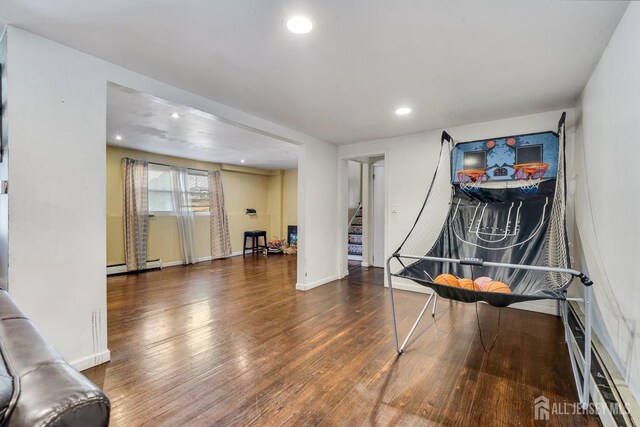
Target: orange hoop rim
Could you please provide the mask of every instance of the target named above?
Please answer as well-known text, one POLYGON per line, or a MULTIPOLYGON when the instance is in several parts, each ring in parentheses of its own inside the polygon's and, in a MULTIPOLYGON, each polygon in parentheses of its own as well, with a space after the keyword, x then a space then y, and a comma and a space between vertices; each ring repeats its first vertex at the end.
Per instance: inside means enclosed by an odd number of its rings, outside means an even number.
POLYGON ((541 162, 533 162, 529 163, 515 164, 514 167, 515 170, 522 170, 526 172, 527 173, 533 173, 542 170, 547 170, 549 166, 547 163, 541 162))
POLYGON ((462 176, 468 176, 474 179, 476 179, 481 176, 486 174, 486 170, 476 169, 471 169, 469 170, 461 170, 456 172, 456 173, 459 177, 462 176))

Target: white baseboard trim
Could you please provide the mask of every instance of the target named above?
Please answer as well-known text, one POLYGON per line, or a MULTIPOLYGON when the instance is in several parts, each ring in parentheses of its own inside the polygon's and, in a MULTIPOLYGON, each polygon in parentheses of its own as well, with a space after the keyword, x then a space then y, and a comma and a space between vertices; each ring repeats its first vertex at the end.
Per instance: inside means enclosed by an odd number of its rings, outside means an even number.
POLYGON ((180 260, 177 261, 163 262, 162 263, 162 268, 175 266, 184 265, 184 261, 180 260))
POLYGON ((124 273, 128 270, 126 270, 126 266, 107 266, 106 273, 107 276, 117 274, 124 273))
POLYGON ((95 353, 91 355, 69 362, 76 370, 80 371, 85 370, 90 368, 101 364, 110 361, 110 350, 106 350, 102 352, 95 353))
MULTIPOLYGON (((162 268, 166 267, 170 267, 182 265, 185 265, 185 262, 181 260, 176 260, 178 261, 163 262, 162 264, 162 268)), ((213 260, 219 258, 214 258, 210 256, 207 256, 203 257, 199 257, 196 262, 204 262, 213 260)), ((242 255, 242 251, 237 251, 239 252, 234 252, 230 255, 228 257, 224 257, 224 258, 228 258, 242 255)))
POLYGON ((338 276, 337 275, 334 275, 312 282, 305 284, 298 283, 296 284, 296 288, 297 290, 306 291, 331 282, 338 280, 338 276))
POLYGON ((558 315, 558 309, 556 300, 540 300, 536 301, 530 301, 513 304, 508 307, 513 308, 524 310, 548 314, 553 315, 558 315))
POLYGON ((107 275, 110 275, 123 273, 127 272, 126 265, 116 265, 114 266, 107 266, 107 275))
POLYGON ((361 263, 362 268, 363 267, 369 267, 369 263, 364 261, 361 263))
MULTIPOLYGON (((427 294, 432 294, 433 290, 431 288, 423 286, 414 283, 410 283, 396 282, 394 279, 392 282, 395 290, 401 290, 427 294)), ((385 287, 389 287, 386 284, 385 287)))
POLYGON ((211 256, 202 257, 197 259, 198 262, 210 261, 216 259, 230 258, 231 257, 240 256, 244 253, 242 251, 238 251, 230 254, 229 256, 225 257, 218 258, 214 258, 211 256))
MULTIPOLYGON (((125 273, 127 272, 127 268, 126 264, 119 264, 117 265, 107 266, 107 276, 110 275, 125 273)), ((153 269, 157 268, 161 268, 162 266, 161 260, 157 259, 158 260, 151 260, 147 261, 147 266, 145 270, 153 269)))

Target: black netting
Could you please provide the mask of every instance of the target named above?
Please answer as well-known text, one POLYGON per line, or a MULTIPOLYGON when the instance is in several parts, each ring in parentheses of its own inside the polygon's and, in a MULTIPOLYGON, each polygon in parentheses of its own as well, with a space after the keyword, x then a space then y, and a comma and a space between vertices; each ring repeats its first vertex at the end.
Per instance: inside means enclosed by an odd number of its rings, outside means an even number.
MULTIPOLYGON (((466 191, 444 179, 443 175, 450 176, 449 159, 449 150, 443 149, 439 163, 439 168, 444 166, 444 171, 437 170, 424 206, 413 228, 397 252, 402 255, 412 255, 458 259, 479 258, 485 261, 512 264, 564 268, 568 268, 568 252, 565 223, 564 114, 558 133, 559 142, 558 171, 555 177, 541 182, 537 192, 522 192, 519 187, 503 188, 481 187, 474 191, 466 191), (444 205, 449 214, 436 215, 438 205, 442 208, 445 195, 449 197, 444 205), (429 250, 419 252, 426 244, 429 250), (437 229, 437 238, 430 237, 437 229), (430 198, 438 197, 436 204, 430 198)), ((565 290, 572 280, 570 275, 512 268, 466 265, 418 259, 394 274, 432 288, 442 297, 468 302, 485 301, 495 306, 508 306, 512 303, 540 299, 565 299, 565 290), (449 273, 459 277, 476 278, 485 276, 508 284, 513 293, 507 294, 468 290, 456 287, 444 286, 433 283, 433 279, 441 273, 449 273)))

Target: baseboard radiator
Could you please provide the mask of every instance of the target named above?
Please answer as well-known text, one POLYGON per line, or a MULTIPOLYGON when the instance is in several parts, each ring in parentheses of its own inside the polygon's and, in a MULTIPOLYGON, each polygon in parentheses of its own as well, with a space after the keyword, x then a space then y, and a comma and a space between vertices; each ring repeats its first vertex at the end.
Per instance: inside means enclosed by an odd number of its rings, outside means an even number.
POLYGON ((131 271, 127 271, 126 264, 121 264, 111 265, 107 266, 107 276, 111 275, 127 273, 129 272, 144 271, 154 269, 158 269, 162 268, 162 263, 160 259, 153 260, 147 260, 146 268, 139 270, 131 271))
MULTIPOLYGON (((630 393, 626 384, 622 379, 617 369, 608 356, 604 347, 594 333, 593 342, 591 372, 591 388, 590 392, 593 406, 589 410, 599 417, 604 427, 614 426, 629 427, 637 426, 640 409, 630 393)), ((571 303, 568 318, 571 333, 571 337, 578 363, 582 376, 584 376, 584 330, 583 315, 578 306, 571 303)))

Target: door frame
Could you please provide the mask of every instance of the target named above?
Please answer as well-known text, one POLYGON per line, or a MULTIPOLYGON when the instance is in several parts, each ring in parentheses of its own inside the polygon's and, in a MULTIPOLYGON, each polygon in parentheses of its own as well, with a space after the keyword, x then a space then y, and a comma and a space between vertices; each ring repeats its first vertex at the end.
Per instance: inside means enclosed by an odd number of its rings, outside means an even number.
MULTIPOLYGON (((347 251, 348 233, 348 221, 346 213, 348 209, 348 170, 347 161, 373 157, 380 157, 384 158, 385 166, 384 189, 384 255, 385 259, 389 257, 391 253, 389 242, 389 171, 389 153, 388 149, 381 149, 377 150, 364 150, 338 156, 338 208, 337 235, 339 235, 337 253, 338 258, 339 274, 341 278, 345 277, 349 274, 348 267, 348 255, 347 251)), ((366 259, 364 253, 368 248, 368 243, 365 231, 369 226, 367 219, 363 218, 363 239, 363 266, 365 261, 369 259, 368 252, 366 259)), ((365 203, 365 189, 363 188, 363 209, 369 210, 365 203)), ((386 262, 385 267, 384 284, 387 285, 386 268, 386 262)), ((365 182, 363 179, 363 186, 365 182)))
POLYGON ((383 167, 383 179, 386 179, 386 170, 384 158, 383 158, 370 163, 369 174, 368 178, 369 182, 370 195, 369 200, 369 222, 370 226, 368 230, 369 245, 368 260, 368 264, 373 267, 384 268, 386 259, 384 246, 386 242, 386 227, 385 220, 386 216, 385 201, 385 195, 384 180, 382 184, 383 186, 382 192, 383 196, 382 205, 382 228, 383 226, 382 235, 383 244, 382 251, 382 260, 376 260, 376 248, 378 244, 377 240, 376 225, 377 223, 376 214, 379 202, 376 196, 376 180, 375 175, 376 167, 383 167))

